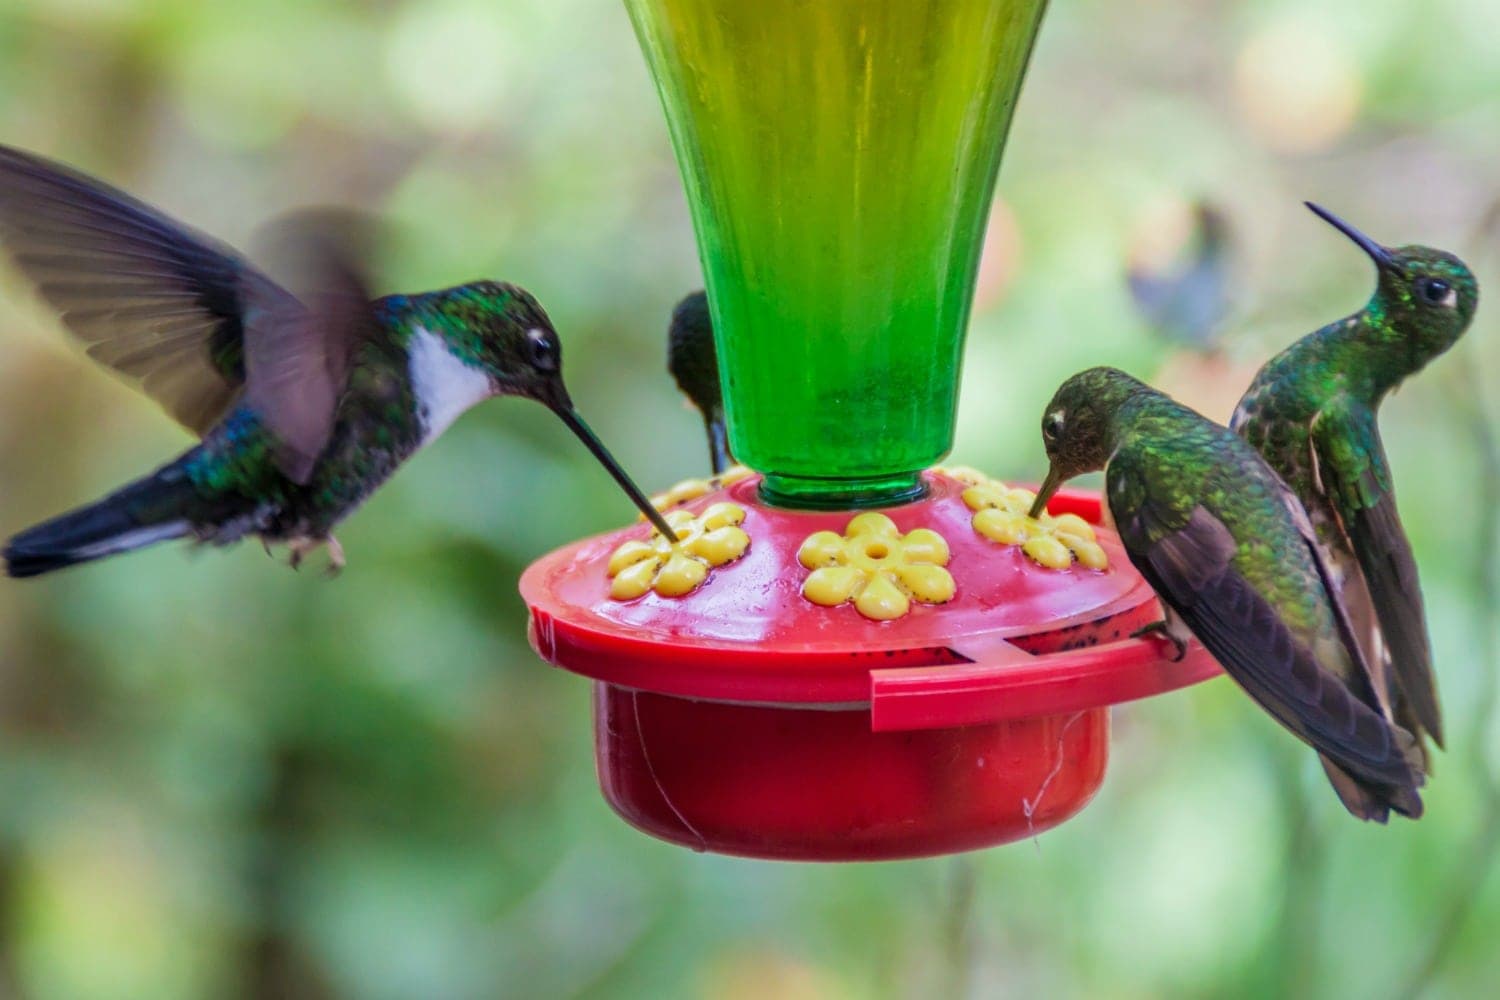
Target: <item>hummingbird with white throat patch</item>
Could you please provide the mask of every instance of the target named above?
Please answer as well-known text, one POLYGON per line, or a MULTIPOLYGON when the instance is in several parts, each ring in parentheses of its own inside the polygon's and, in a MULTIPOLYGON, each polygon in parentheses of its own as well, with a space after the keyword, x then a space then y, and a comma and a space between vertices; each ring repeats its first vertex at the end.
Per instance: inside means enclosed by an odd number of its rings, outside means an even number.
POLYGON ((676 537, 574 409, 561 376, 561 343, 545 312, 530 294, 511 284, 483 280, 428 293, 369 299, 348 248, 313 231, 299 240, 309 261, 309 293, 299 296, 277 284, 232 249, 182 226, 154 208, 81 173, 28 153, 0 146, 0 246, 100 364, 138 385, 202 441, 169 463, 96 502, 15 535, 2 551, 9 576, 30 577, 180 537, 222 546, 249 536, 289 544, 293 566, 325 544, 335 572, 345 561, 332 531, 414 454, 474 404, 498 395, 523 396, 547 405, 578 436, 659 532, 676 537))

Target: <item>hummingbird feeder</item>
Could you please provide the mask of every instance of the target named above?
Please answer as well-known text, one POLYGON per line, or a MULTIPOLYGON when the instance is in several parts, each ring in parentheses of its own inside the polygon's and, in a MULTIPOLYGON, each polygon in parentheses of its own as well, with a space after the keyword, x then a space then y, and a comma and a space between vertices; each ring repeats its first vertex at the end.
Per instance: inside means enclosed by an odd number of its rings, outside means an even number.
POLYGON ((1155 598, 1102 521, 1098 494, 1062 490, 1039 521, 1025 516, 1034 495, 969 470, 932 468, 951 448, 960 360, 982 236, 1008 126, 1045 0, 761 0, 626 0, 662 97, 691 206, 709 291, 733 452, 748 466, 669 510, 673 542, 643 523, 557 549, 531 566, 521 580, 533 646, 546 661, 593 680, 596 753, 601 788, 614 810, 643 831, 695 849, 777 859, 856 860, 921 856, 1001 844, 1046 830, 1078 812, 1101 786, 1108 754, 1109 706, 1214 677, 1219 667, 1195 644, 1175 663, 1162 643, 1130 634, 1161 615, 1155 598))

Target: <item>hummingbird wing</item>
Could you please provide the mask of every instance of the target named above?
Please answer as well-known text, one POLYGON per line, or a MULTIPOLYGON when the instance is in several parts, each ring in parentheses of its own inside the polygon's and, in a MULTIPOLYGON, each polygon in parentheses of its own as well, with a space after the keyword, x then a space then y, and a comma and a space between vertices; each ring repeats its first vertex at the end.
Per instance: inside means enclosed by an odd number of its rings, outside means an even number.
MULTIPOLYGON (((1287 567, 1277 566, 1275 572, 1293 572, 1302 588, 1322 591, 1311 604, 1331 609, 1297 624, 1285 617, 1241 568, 1238 542, 1219 513, 1200 503, 1184 502, 1180 495, 1148 488, 1148 458, 1140 448, 1127 446, 1118 451, 1107 467, 1107 491, 1119 533, 1132 562, 1161 597, 1246 691, 1280 723, 1356 778, 1387 790, 1392 804, 1411 815, 1420 814, 1421 804, 1398 731, 1339 675, 1365 676, 1356 666, 1360 655, 1335 596, 1329 589, 1305 513, 1289 540, 1298 550, 1278 554, 1287 567)), ((1264 482, 1275 483, 1272 503, 1297 503, 1266 467, 1264 482)))
POLYGON ((129 196, 64 166, 0 145, 0 243, 95 360, 134 382, 181 423, 201 436, 225 414, 239 393, 244 380, 242 279, 249 267, 230 249, 191 231, 129 196))
POLYGON ((1344 535, 1357 560, 1376 615, 1399 690, 1422 727, 1440 748, 1443 744, 1442 722, 1417 566, 1398 514, 1391 476, 1373 411, 1358 401, 1341 395, 1318 412, 1310 426, 1315 487, 1325 494, 1338 514, 1344 535))
POLYGON ((365 228, 357 218, 326 212, 301 212, 282 220, 273 228, 274 246, 298 275, 295 298, 256 272, 248 272, 242 282, 244 305, 245 403, 261 417, 278 439, 277 463, 286 476, 299 484, 307 482, 335 427, 339 399, 346 386, 357 348, 377 330, 360 262, 365 258, 365 228))
POLYGON ((0 242, 95 360, 132 381, 184 425, 201 436, 221 420, 243 394, 283 444, 277 462, 289 478, 304 483, 332 428, 338 395, 345 383, 353 345, 371 326, 367 299, 351 308, 351 289, 362 287, 353 268, 328 246, 313 255, 325 280, 310 307, 249 264, 234 250, 187 228, 132 197, 62 165, 0 145, 0 242))

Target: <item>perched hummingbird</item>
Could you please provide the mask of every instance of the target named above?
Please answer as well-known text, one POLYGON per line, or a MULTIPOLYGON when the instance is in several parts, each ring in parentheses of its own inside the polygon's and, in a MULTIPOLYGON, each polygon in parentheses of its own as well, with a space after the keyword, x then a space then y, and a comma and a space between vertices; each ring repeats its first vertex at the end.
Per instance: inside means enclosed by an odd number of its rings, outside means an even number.
POLYGON ((711 317, 705 292, 701 290, 686 296, 674 309, 668 331, 668 369, 682 391, 703 416, 707 433, 713 474, 718 476, 733 463, 728 444, 721 383, 711 317))
POLYGON ((1336 790, 1351 813, 1383 822, 1391 809, 1416 819, 1423 810, 1417 789, 1424 780, 1413 736, 1385 716, 1338 590, 1302 506, 1260 456, 1236 435, 1117 369, 1093 367, 1065 381, 1046 408, 1041 428, 1051 467, 1031 513, 1037 516, 1060 484, 1081 473, 1105 469, 1107 503, 1129 558, 1161 598, 1167 619, 1142 631, 1162 632, 1182 650, 1187 634, 1194 634, 1244 690, 1286 728, 1318 750, 1336 790))
POLYGON ((313 294, 294 297, 231 249, 181 226, 151 207, 84 175, 32 155, 0 146, 0 243, 97 361, 135 382, 203 441, 172 462, 92 504, 12 537, 2 553, 10 576, 28 577, 182 536, 223 546, 248 535, 289 543, 294 567, 312 549, 326 544, 334 571, 344 564, 333 530, 408 458, 474 404, 497 395, 529 396, 552 409, 579 437, 659 530, 674 535, 578 415, 561 380, 561 344, 547 316, 531 295, 513 285, 482 281, 424 294, 369 299, 345 250, 330 240, 306 240, 313 294))
POLYGON ((1361 311, 1308 335, 1265 364, 1238 405, 1230 424, 1288 484, 1306 508, 1369 663, 1377 672, 1375 683, 1398 724, 1443 746, 1442 723, 1416 563, 1398 515, 1391 474, 1378 431, 1375 413, 1386 395, 1457 341, 1471 322, 1477 303, 1477 282, 1468 267, 1452 254, 1418 245, 1387 249, 1325 210, 1309 202, 1308 207, 1355 242, 1374 260, 1379 275, 1375 294, 1361 311))

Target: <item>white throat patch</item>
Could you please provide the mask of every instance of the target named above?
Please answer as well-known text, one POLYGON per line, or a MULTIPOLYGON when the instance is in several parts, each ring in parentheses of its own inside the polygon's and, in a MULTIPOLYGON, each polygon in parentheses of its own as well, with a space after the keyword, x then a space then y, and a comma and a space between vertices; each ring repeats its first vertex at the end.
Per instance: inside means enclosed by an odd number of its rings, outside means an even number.
POLYGON ((409 345, 409 371, 423 432, 423 444, 428 443, 445 431, 457 418, 473 406, 495 394, 489 376, 454 355, 440 337, 419 326, 413 332, 409 345))

